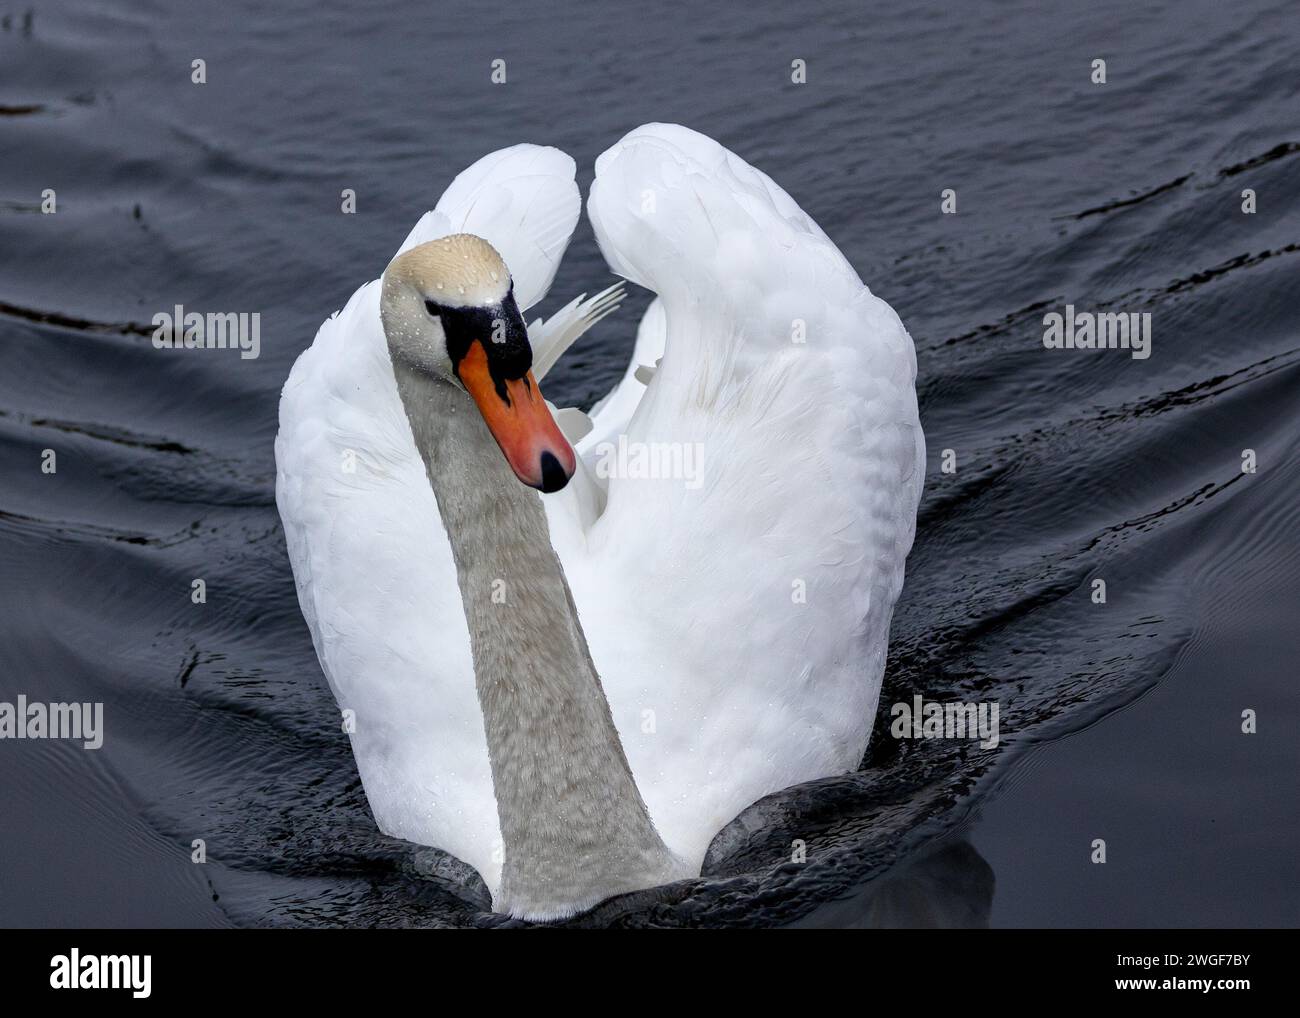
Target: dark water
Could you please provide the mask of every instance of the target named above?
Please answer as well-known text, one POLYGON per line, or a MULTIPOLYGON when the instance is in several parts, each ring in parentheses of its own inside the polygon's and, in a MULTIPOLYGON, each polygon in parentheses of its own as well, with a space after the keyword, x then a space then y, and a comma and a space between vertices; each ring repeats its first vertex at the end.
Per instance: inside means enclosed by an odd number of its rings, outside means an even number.
MULTIPOLYGON (((1297 865, 1300 339, 1295 297, 1300 261, 1300 37, 1293 3, 900 5, 834 2, 813 17, 786 4, 656 6, 471 4, 184 4, 18 0, 0 9, 0 697, 104 702, 107 736, 97 753, 62 742, 0 742, 0 922, 9 925, 489 925, 480 893, 436 853, 378 835, 299 612, 273 500, 277 390, 322 318, 373 276, 456 171, 491 149, 528 139, 573 153, 585 190, 596 154, 644 120, 680 121, 712 135, 775 177, 820 223, 915 336, 930 470, 882 698, 998 701, 1003 744, 892 740, 883 712, 862 770, 761 802, 718 838, 705 879, 605 905, 586 924, 1294 925, 1299 919, 1297 865), (261 312, 262 356, 153 350, 146 325, 178 302, 190 310, 261 312), (1152 314, 1153 356, 1043 349, 1042 315, 1063 306, 1152 314), (357 190, 358 215, 339 214, 340 190, 357 190), (789 84, 793 58, 808 60, 808 84, 789 84), (940 215, 941 189, 957 191, 958 215, 940 215), (1093 838, 1107 840, 1107 865, 1089 863, 1093 838), (793 838, 807 842, 807 864, 787 862, 793 838), (489 63, 506 59, 508 83, 491 85, 489 63), (43 189, 56 189, 57 214, 39 214, 43 189), (1088 80, 1096 57, 1108 60, 1106 85, 1088 80), (208 84, 190 83, 193 59, 207 61, 208 84), (206 841, 208 864, 190 863, 192 839, 206 841), (206 580, 208 603, 190 603, 193 578, 206 580), (1239 731, 1246 708, 1258 712, 1258 735, 1239 731), (1240 212, 1244 188, 1257 192, 1258 213, 1240 212), (56 450, 57 473, 40 472, 44 449, 56 450), (957 472, 940 473, 943 449, 955 450, 957 472), (1104 606, 1089 598, 1095 578, 1108 584, 1104 606)), ((622 374, 643 294, 551 374, 552 398, 589 405, 622 374)), ((584 222, 544 310, 608 277, 584 222)))

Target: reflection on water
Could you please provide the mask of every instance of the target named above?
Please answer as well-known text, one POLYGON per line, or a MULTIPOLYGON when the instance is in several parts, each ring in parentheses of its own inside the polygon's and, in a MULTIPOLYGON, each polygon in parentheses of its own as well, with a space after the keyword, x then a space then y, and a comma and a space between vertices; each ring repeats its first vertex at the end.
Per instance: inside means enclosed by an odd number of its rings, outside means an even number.
POLYGON ((995 883, 994 874, 988 864, 969 843, 957 840, 905 862, 844 899, 826 903, 792 925, 799 927, 886 929, 892 928, 979 929, 988 928, 995 883))

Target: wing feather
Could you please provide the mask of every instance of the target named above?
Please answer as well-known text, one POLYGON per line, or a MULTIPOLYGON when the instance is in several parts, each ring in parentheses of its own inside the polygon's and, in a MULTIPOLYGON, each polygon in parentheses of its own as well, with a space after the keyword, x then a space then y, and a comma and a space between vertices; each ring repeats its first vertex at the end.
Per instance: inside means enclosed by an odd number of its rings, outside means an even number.
POLYGON ((457 176, 435 207, 418 222, 398 252, 452 233, 467 232, 483 237, 498 250, 512 274, 517 302, 522 311, 539 302, 549 289, 582 210, 572 158, 558 149, 521 143, 486 155, 457 176))

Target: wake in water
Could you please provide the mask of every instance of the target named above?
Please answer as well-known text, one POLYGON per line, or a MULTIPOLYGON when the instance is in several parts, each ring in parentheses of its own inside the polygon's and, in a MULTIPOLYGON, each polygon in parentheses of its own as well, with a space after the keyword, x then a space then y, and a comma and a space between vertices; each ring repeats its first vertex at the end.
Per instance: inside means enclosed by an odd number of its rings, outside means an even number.
MULTIPOLYGON (((1231 444, 1153 467, 1149 449, 1170 444, 1190 450, 1194 443, 1175 437, 1198 429, 1198 415, 1296 382, 1300 353, 1284 330, 1261 329, 1236 347, 1241 368, 1192 382, 1167 369, 1162 385, 1119 379, 1127 360, 1061 362, 1062 351, 1036 375, 1021 370, 1028 333, 1038 336, 1045 301, 968 336, 922 341, 923 415, 951 435, 952 422, 988 416, 989 388, 1015 395, 1016 423, 982 426, 962 444, 952 475, 932 470, 893 636, 885 685, 869 754, 859 772, 790 789, 750 807, 714 840, 702 879, 616 900, 573 922, 580 925, 764 925, 795 921, 855 890, 864 922, 881 909, 862 897, 899 862, 937 841, 1007 775, 1026 748, 1087 726, 1157 683, 1189 635, 1188 580, 1207 558, 1189 532, 1208 515, 1228 513, 1246 475, 1231 444), (999 746, 983 749, 977 740, 896 740, 889 735, 891 706, 919 695, 936 702, 997 703, 1001 708, 999 746), (1061 402, 1058 391, 1104 368, 1113 375, 1104 398, 1084 408, 1061 402), (802 845, 806 862, 791 861, 794 845, 802 845)), ((499 924, 474 873, 437 852, 376 837, 360 791, 340 740, 333 748, 334 764, 301 798, 230 817, 232 838, 248 847, 247 859, 289 897, 268 909, 266 888, 223 901, 247 921, 499 924), (302 888, 325 879, 330 891, 314 896, 302 888), (283 847, 265 840, 268 831, 286 835, 283 847)), ((1176 343, 1179 320, 1210 314, 1222 301, 1223 272, 1200 272, 1145 291, 1141 298, 1176 343)), ((944 849, 943 865, 973 884, 975 899, 992 890, 981 860, 967 849, 944 849)), ((1264 292, 1281 285, 1284 256, 1256 261, 1249 285, 1264 292)), ((1159 209, 1145 243, 1159 244, 1160 225, 1183 210, 1159 209)), ((1209 203, 1223 197, 1209 189, 1192 199, 1209 203)), ((1268 443, 1287 439, 1281 425, 1268 443)), ((937 465, 944 450, 929 450, 937 465)))

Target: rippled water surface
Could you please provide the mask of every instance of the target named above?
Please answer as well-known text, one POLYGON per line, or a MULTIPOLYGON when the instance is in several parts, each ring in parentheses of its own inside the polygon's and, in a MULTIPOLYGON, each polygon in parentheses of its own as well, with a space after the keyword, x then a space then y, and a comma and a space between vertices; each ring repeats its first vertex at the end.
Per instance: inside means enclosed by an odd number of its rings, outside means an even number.
MULTIPOLYGON (((373 276, 456 171, 491 149, 525 140, 557 145, 576 157, 585 190, 595 155, 639 122, 675 120, 709 133, 772 175, 821 225, 913 332, 930 469, 871 748, 859 772, 792 790, 754 806, 715 841, 704 879, 608 903, 579 924, 1018 925, 1294 924, 1297 920, 1297 607, 1300 603, 1300 339, 1295 296, 1300 267, 1300 37, 1293 3, 823 5, 817 17, 776 2, 713 11, 707 5, 443 4, 16 2, 0 12, 0 700, 102 701, 111 738, 94 754, 64 743, 0 742, 0 921, 7 924, 494 925, 478 882, 440 854, 377 834, 297 603, 272 496, 278 388, 322 319, 373 276), (914 696, 1000 702, 1002 745, 891 739, 887 708, 914 696), (261 356, 153 350, 147 323, 172 307, 261 312, 261 356), (1153 356, 1044 350, 1043 314, 1064 306, 1152 314, 1153 356), (341 189, 356 189, 358 215, 339 214, 341 189), (958 215, 940 215, 942 189, 957 191, 958 215), (789 83, 792 59, 808 61, 807 85, 789 83), (1258 735, 1240 734, 1242 710, 1258 712, 1258 735), (1107 865, 1088 862, 1094 838, 1107 840, 1107 865), (190 603, 192 578, 207 581, 207 605, 190 603), (807 842, 807 864, 788 863, 793 838, 807 842), (494 58, 507 60, 507 84, 489 83, 494 58), (206 60, 208 84, 191 84, 192 60, 206 60), (1107 84, 1089 81, 1094 58, 1107 60, 1107 84), (192 840, 205 840, 209 863, 190 863, 192 840), (45 188, 57 192, 57 214, 39 212, 45 188), (44 449, 57 451, 57 474, 40 472, 44 449), (1258 213, 1241 213, 1243 189, 1255 191, 1258 213), (1242 450, 1254 449, 1259 470, 1242 473, 1242 450)), ((587 337, 548 378, 556 402, 589 405, 621 376, 645 293, 587 337)), ((609 279, 584 222, 543 311, 609 279)))

